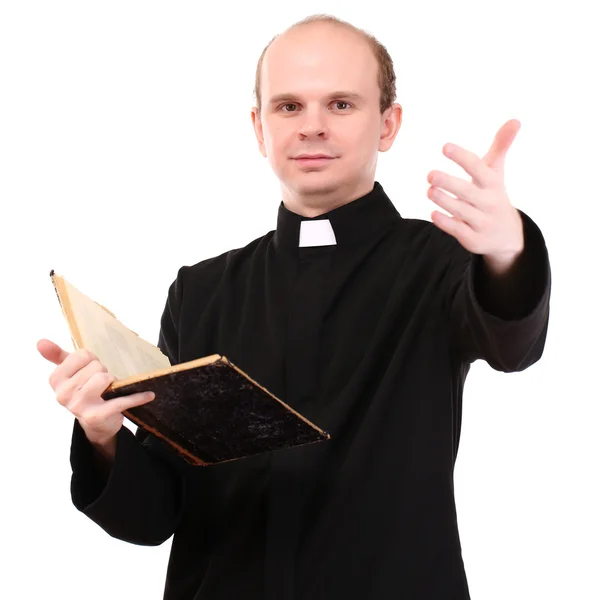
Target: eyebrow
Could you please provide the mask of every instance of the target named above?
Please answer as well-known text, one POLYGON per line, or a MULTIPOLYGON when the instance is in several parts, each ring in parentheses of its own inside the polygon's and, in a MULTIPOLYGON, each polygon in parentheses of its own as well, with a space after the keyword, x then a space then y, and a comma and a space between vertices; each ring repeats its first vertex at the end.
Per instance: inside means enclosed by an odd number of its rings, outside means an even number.
MULTIPOLYGON (((342 97, 347 98, 358 100, 363 100, 362 96, 354 92, 348 91, 337 91, 331 93, 327 96, 329 99, 342 97)), ((269 102, 270 105, 286 100, 295 101, 299 100, 299 96, 295 94, 291 93, 281 93, 283 94, 278 94, 272 97, 269 102)))

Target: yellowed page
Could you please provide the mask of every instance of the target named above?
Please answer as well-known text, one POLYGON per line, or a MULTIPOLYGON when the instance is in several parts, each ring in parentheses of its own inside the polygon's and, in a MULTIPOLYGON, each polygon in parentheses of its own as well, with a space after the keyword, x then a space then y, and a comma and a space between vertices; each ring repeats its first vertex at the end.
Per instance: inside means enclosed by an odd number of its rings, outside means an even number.
POLYGON ((141 338, 115 318, 109 311, 88 297, 63 279, 69 298, 71 310, 74 314, 83 346, 96 355, 107 370, 119 379, 130 377, 170 367, 169 359, 154 345, 141 338))

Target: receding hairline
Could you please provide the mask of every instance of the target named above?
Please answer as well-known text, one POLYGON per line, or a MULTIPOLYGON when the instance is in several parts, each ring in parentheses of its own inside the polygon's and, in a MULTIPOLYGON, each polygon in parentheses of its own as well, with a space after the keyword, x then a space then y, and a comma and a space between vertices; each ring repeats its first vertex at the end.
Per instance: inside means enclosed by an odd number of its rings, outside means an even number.
POLYGON ((297 29, 303 29, 319 27, 328 27, 335 28, 350 32, 362 38, 366 38, 366 32, 345 21, 332 18, 321 18, 318 14, 316 17, 312 17, 296 23, 292 25, 279 34, 275 36, 275 39, 291 32, 297 29))
MULTIPOLYGON (((301 28, 306 29, 310 27, 324 26, 334 27, 338 29, 352 33, 363 41, 374 56, 371 45, 365 33, 347 22, 334 20, 326 20, 312 17, 294 24, 273 38, 266 47, 260 64, 261 72, 264 68, 264 62, 267 56, 268 51, 276 40, 282 38, 287 34, 301 28)), ((281 94, 265 103, 266 105, 285 97, 292 97, 294 94, 281 94)), ((351 92, 341 93, 338 92, 330 94, 330 96, 348 96, 355 95, 362 99, 360 96, 351 92)))
POLYGON ((274 36, 265 49, 262 59, 261 68, 267 55, 268 51, 276 40, 284 38, 288 34, 300 29, 319 28, 317 27, 325 28, 329 27, 348 32, 362 40, 370 48, 369 40, 366 33, 349 23, 339 20, 327 20, 318 15, 293 24, 281 33, 274 36))

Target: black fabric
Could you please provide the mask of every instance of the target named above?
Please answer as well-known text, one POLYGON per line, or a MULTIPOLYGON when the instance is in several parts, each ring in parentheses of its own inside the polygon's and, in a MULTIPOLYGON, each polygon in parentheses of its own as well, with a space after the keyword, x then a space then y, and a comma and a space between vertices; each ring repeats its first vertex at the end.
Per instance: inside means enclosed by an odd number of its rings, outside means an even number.
POLYGON ((72 452, 74 504, 113 536, 138 544, 159 543, 174 535, 164 597, 168 600, 263 600, 399 599, 464 600, 469 598, 454 504, 453 470, 459 446, 464 382, 472 362, 483 358, 495 369, 508 372, 525 369, 542 357, 548 325, 551 280, 547 249, 540 229, 522 212, 526 243, 523 256, 510 276, 499 281, 490 277, 480 256, 472 255, 428 221, 402 218, 377 181, 370 193, 315 219, 330 219, 338 244, 313 248, 298 248, 301 218, 280 204, 276 229, 243 247, 180 269, 169 290, 158 343, 174 364, 216 353, 225 355, 249 375, 332 435, 331 440, 207 467, 188 466, 151 435, 139 430, 135 437, 124 430, 119 434, 115 462, 106 483, 94 470, 86 437, 74 434, 72 452))

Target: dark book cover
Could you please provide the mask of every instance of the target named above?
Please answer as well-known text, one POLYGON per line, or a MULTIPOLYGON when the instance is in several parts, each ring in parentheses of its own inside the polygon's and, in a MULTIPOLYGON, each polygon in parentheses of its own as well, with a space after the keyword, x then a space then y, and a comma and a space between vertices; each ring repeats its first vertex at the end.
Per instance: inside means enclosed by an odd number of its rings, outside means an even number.
POLYGON ((190 464, 207 465, 270 451, 329 439, 329 435, 314 425, 249 378, 225 357, 217 357, 212 363, 176 371, 122 385, 117 382, 101 396, 106 400, 138 392, 153 391, 156 398, 149 403, 123 412, 129 419, 166 441, 190 464))

